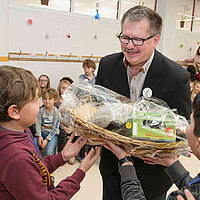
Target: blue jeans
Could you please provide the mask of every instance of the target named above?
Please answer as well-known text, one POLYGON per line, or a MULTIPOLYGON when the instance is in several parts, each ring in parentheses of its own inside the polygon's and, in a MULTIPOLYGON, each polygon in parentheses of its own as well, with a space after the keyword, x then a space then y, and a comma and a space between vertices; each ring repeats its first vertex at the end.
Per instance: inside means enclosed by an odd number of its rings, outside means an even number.
MULTIPOLYGON (((48 155, 54 155, 54 149, 55 149, 58 137, 57 133, 50 141, 48 141, 45 152, 47 156, 48 155)), ((50 134, 47 132, 42 132, 42 136, 43 140, 47 138, 46 137, 50 134)), ((38 142, 38 137, 34 137, 35 142, 39 147, 38 142)))

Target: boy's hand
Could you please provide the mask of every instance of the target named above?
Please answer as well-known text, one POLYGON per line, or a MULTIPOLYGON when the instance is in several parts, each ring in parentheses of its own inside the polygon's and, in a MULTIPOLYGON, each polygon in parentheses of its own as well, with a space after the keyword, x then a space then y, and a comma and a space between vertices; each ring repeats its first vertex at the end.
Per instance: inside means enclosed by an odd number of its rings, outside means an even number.
POLYGON ((43 141, 43 142, 41 146, 43 148, 45 148, 47 146, 48 142, 48 140, 46 139, 44 140, 43 141))
POLYGON ((69 139, 67 143, 63 149, 62 153, 61 151, 63 159, 66 161, 78 154, 81 149, 87 141, 87 138, 84 136, 80 136, 73 144, 72 141, 74 137, 74 134, 72 134, 69 139))
POLYGON ((38 138, 38 145, 41 146, 42 146, 43 142, 43 139, 40 135, 38 138))
MULTIPOLYGON (((188 189, 185 189, 184 192, 187 200, 195 200, 195 199, 191 193, 188 189)), ((184 198, 180 195, 178 195, 177 198, 177 200, 184 200, 184 198)))
POLYGON ((95 150, 93 149, 95 148, 91 148, 90 152, 88 153, 89 154, 85 153, 85 157, 82 161, 79 167, 80 169, 86 173, 92 166, 95 162, 99 156, 100 155, 100 151, 101 147, 97 147, 96 145, 95 150))

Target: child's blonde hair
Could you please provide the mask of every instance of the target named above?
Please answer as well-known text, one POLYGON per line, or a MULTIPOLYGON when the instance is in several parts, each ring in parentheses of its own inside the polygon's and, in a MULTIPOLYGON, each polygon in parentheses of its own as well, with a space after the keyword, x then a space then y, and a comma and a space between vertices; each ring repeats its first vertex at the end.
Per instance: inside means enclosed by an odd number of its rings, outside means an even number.
POLYGON ((68 84, 70 86, 71 85, 69 81, 66 80, 62 80, 59 84, 57 89, 59 96, 60 99, 61 97, 61 91, 60 90, 63 84, 68 84))
POLYGON ((193 89, 191 95, 191 100, 193 103, 194 98, 197 93, 195 89, 196 85, 199 84, 200 84, 200 81, 199 80, 195 80, 194 82, 193 89))
POLYGON ((36 98, 36 89, 39 89, 39 85, 37 80, 34 76, 31 71, 25 69, 12 66, 0 66, 0 121, 4 122, 12 120, 13 119, 9 117, 7 110, 8 112, 8 108, 12 105, 16 105, 19 110, 27 103, 36 98))

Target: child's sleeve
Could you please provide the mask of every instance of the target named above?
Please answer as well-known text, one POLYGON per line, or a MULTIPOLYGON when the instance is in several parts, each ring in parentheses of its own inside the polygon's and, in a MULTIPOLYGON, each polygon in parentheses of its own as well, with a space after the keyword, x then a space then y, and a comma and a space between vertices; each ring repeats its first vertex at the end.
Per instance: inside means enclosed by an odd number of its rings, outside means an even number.
POLYGON ((60 122, 59 113, 58 109, 54 107, 55 112, 53 118, 54 116, 54 121, 52 129, 48 136, 46 138, 47 140, 51 140, 56 134, 59 134, 59 130, 60 122))
MULTIPOLYGON (((1 180, 8 191, 13 197, 13 199, 19 199, 28 200, 32 199, 43 200, 43 199, 48 200, 58 199, 61 200, 67 200, 71 199, 74 194, 80 189, 80 182, 84 179, 85 174, 81 169, 77 169, 72 176, 68 177, 62 180, 55 188, 51 181, 51 186, 47 187, 45 179, 43 177, 44 173, 44 169, 40 169, 40 165, 35 162, 33 157, 30 155, 20 154, 22 155, 17 155, 10 159, 3 171, 1 171, 1 180)), ((49 177, 48 182, 49 184, 49 177)))
POLYGON ((42 109, 41 107, 37 117, 36 126, 36 135, 34 136, 39 136, 37 137, 41 136, 41 132, 42 120, 41 109, 42 109))

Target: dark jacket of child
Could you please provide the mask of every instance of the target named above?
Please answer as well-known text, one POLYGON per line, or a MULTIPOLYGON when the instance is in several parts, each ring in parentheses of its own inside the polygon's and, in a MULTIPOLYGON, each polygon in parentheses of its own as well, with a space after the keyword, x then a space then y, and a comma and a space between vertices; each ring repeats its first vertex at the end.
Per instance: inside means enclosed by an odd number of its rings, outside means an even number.
POLYGON ((61 153, 51 156, 46 156, 43 160, 40 156, 39 153, 35 147, 35 144, 29 129, 26 129, 24 133, 5 129, 2 127, 0 127, 0 192, 0 199, 9 200, 19 199, 28 200, 46 200, 50 199, 69 200, 80 188, 80 182, 84 179, 85 174, 82 170, 78 169, 75 171, 73 175, 61 181, 55 188, 50 176, 50 174, 56 170, 60 166, 64 164, 65 162, 62 157, 61 153))

